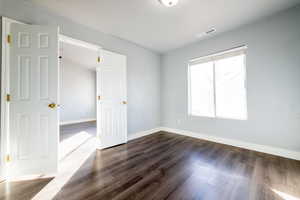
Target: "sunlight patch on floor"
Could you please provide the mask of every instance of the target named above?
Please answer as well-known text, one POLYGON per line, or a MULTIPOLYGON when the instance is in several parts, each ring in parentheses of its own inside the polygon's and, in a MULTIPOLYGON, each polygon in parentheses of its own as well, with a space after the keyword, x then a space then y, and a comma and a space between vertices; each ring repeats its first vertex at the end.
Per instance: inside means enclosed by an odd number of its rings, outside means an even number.
POLYGON ((60 141, 59 148, 59 160, 63 159, 66 156, 73 151, 79 146, 92 137, 90 134, 84 131, 82 131, 80 132, 75 134, 71 137, 66 139, 61 142, 60 141))
POLYGON ((300 198, 298 198, 294 196, 287 194, 283 192, 279 191, 275 189, 271 189, 271 190, 285 200, 300 200, 300 198))
POLYGON ((98 143, 96 138, 91 138, 77 149, 60 162, 59 168, 59 172, 58 173, 53 180, 42 189, 33 199, 34 200, 48 200, 53 199, 56 195, 71 178, 76 172, 96 149, 98 143))

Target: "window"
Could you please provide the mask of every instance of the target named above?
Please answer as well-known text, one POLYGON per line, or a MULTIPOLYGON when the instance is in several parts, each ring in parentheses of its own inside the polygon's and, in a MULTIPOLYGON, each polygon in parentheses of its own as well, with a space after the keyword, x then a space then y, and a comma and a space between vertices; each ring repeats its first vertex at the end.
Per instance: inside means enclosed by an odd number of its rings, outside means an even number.
POLYGON ((189 77, 189 114, 195 116, 212 117, 245 120, 247 119, 246 91, 245 82, 245 61, 246 57, 245 52, 245 47, 240 48, 193 60, 190 61, 188 73, 189 77))

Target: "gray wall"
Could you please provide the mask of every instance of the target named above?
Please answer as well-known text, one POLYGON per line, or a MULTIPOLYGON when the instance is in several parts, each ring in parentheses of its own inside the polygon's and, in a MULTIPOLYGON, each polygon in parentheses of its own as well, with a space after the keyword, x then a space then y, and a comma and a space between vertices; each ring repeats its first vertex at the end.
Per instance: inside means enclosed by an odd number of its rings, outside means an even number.
POLYGON ((60 106, 61 104, 60 113, 60 123, 66 122, 82 120, 91 119, 96 119, 96 71, 89 68, 85 66, 82 66, 67 59, 63 58, 60 65, 61 72, 60 99, 60 106))
POLYGON ((284 148, 292 150, 300 151, 300 7, 298 7, 260 21, 220 35, 167 53, 162 57, 161 86, 161 102, 162 112, 161 114, 162 126, 198 132, 220 137, 233 139, 260 144, 284 148), (248 115, 249 119, 245 121, 218 119, 212 119, 197 117, 188 117, 187 110, 187 64, 189 59, 202 56, 244 44, 248 45, 247 56, 247 87, 248 115))
POLYGON ((154 128, 160 125, 160 56, 157 54, 133 43, 114 37, 75 23, 74 22, 62 17, 54 15, 46 9, 33 5, 32 3, 21 0, 0 0, 0 15, 4 16, 25 22, 35 24, 47 25, 48 24, 60 26, 61 33, 71 37, 100 45, 106 49, 126 55, 127 59, 128 111, 128 132, 129 134, 154 128))

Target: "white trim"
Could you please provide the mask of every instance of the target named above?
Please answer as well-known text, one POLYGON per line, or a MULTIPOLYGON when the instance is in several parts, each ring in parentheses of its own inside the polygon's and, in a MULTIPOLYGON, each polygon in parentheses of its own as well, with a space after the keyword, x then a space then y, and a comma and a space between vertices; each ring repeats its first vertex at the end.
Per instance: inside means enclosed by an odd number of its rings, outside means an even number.
POLYGON ((182 135, 195 138, 209 141, 228 145, 241 148, 250 150, 264 153, 282 157, 296 160, 300 160, 300 152, 281 148, 264 145, 257 144, 233 139, 229 139, 220 137, 212 136, 208 134, 198 133, 190 131, 183 130, 170 128, 166 127, 159 127, 152 129, 135 133, 131 134, 128 135, 128 139, 129 141, 135 139, 152 134, 162 131, 164 131, 170 133, 182 135))
POLYGON ((285 149, 263 145, 247 142, 242 141, 233 139, 229 139, 220 137, 213 136, 206 134, 198 133, 189 131, 170 128, 165 127, 161 127, 161 131, 165 131, 171 133, 187 136, 191 137, 205 140, 214 142, 228 145, 242 148, 259 152, 261 152, 274 155, 283 157, 296 160, 300 160, 300 152, 285 149))
POLYGON ((160 132, 162 128, 158 127, 156 128, 144 131, 138 132, 131 134, 128 135, 128 141, 132 140, 145 136, 155 133, 159 132, 159 130, 160 132))
POLYGON ((67 125, 81 123, 86 122, 90 122, 98 120, 95 118, 89 118, 87 119, 76 120, 66 121, 60 122, 60 125, 67 125))
POLYGON ((207 55, 195 58, 190 59, 189 61, 190 63, 197 62, 200 60, 200 61, 204 59, 210 59, 210 58, 219 56, 230 53, 238 51, 246 50, 248 48, 247 45, 240 45, 242 46, 235 47, 225 50, 214 53, 207 55))
MULTIPOLYGON (((62 42, 74 45, 85 48, 97 51, 100 58, 102 58, 102 54, 103 48, 100 46, 92 43, 86 42, 82 40, 75 39, 62 34, 59 34, 59 41, 62 42)), ((99 117, 97 113, 96 119, 91 119, 81 120, 71 121, 61 122, 60 125, 64 125, 80 123, 84 122, 93 121, 94 121, 100 118, 99 117)), ((100 127, 99 125, 100 119, 99 122, 97 122, 97 138, 101 137, 100 136, 100 127)), ((101 67, 101 62, 97 65, 96 70, 100 67, 101 67)), ((96 105, 97 103, 96 110, 98 114, 98 101, 99 103, 98 99, 96 105)), ((96 94, 98 98, 98 88, 96 94)))
POLYGON ((5 80, 4 82, 5 74, 5 48, 4 50, 5 44, 5 39, 4 34, 6 31, 5 32, 4 18, 2 17, 0 18, 1 22, 1 28, 2 30, 1 34, 2 38, 1 58, 2 62, 1 63, 1 129, 0 142, 1 140, 0 154, 1 158, 0 159, 0 180, 5 179, 3 171, 4 159, 3 160, 5 153, 4 143, 3 141, 5 137, 4 130, 5 132, 4 124, 5 126, 5 119, 4 121, 5 115, 5 102, 4 104, 6 90, 5 89, 5 80))
POLYGON ((93 50, 98 51, 101 49, 102 49, 102 47, 94 44, 90 43, 80 40, 75 39, 64 35, 63 34, 59 34, 59 41, 62 42, 81 47, 93 50))

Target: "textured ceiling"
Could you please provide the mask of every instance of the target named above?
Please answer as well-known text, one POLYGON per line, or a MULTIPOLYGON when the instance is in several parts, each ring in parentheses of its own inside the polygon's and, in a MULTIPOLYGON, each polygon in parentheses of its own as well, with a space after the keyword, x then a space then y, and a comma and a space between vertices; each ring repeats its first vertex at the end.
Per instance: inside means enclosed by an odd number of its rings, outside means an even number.
POLYGON ((45 7, 59 15, 66 17, 78 23, 86 25, 103 32, 109 34, 122 38, 140 45, 158 52, 165 52, 199 40, 201 40, 195 36, 204 32, 213 27, 217 29, 216 34, 230 30, 241 25, 249 23, 265 16, 267 16, 296 5, 300 3, 300 0, 180 0, 177 6, 170 8, 165 7, 160 4, 158 0, 61 0, 28 0, 45 7))

